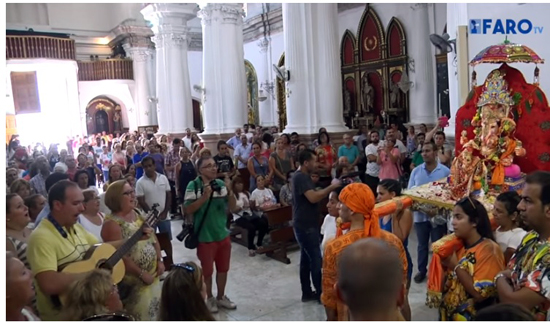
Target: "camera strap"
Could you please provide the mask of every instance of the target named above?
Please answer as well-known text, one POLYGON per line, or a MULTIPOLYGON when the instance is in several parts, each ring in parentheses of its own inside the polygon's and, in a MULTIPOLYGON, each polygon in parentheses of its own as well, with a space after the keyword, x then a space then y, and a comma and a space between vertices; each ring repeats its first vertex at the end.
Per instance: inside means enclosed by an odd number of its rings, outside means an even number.
POLYGON ((198 240, 200 233, 205 222, 206 216, 207 218, 208 211, 210 207, 213 198, 214 192, 213 190, 212 193, 208 200, 207 205, 203 214, 203 216, 199 225, 198 229, 196 233, 197 239, 198 240))

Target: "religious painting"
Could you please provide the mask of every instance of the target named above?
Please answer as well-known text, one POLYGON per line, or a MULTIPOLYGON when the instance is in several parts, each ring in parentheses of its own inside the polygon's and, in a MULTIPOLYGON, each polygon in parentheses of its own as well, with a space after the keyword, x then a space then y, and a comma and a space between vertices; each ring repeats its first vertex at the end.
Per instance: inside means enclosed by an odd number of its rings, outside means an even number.
POLYGON ((13 97, 16 115, 36 113, 40 113, 41 111, 36 71, 30 72, 10 72, 12 87, 13 97))
POLYGON ((246 76, 247 96, 247 107, 248 123, 253 124, 260 124, 259 115, 258 89, 258 80, 257 75, 255 69, 251 63, 247 60, 245 60, 245 72, 246 76))
MULTIPOLYGON (((276 82, 277 103, 278 109, 278 119, 279 129, 284 130, 287 124, 286 109, 286 86, 285 82, 281 79, 277 77, 276 82)), ((281 56, 277 65, 279 67, 283 67, 285 63, 285 52, 281 56)))

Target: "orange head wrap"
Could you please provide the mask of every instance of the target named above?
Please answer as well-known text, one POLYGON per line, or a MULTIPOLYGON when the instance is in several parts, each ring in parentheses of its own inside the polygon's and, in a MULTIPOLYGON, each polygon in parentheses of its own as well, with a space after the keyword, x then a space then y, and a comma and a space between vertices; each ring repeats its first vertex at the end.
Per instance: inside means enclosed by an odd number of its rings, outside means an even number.
MULTIPOLYGON (((345 187, 341 192, 338 199, 349 208, 353 212, 363 214, 364 218, 364 237, 380 237, 380 228, 377 214, 374 210, 375 202, 375 198, 373 193, 367 184, 357 183, 352 183, 345 187)), ((342 230, 350 229, 351 223, 343 223, 338 227, 337 236, 342 236, 342 230)))

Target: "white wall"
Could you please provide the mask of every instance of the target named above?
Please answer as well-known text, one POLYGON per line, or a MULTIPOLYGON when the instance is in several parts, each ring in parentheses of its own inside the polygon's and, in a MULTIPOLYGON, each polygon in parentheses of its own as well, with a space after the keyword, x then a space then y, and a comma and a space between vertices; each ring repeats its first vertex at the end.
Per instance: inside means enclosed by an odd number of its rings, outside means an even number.
MULTIPOLYGON (((548 64, 550 57, 550 46, 547 45, 550 38, 550 23, 548 19, 550 12, 550 4, 536 3, 528 3, 519 5, 510 3, 511 4, 468 4, 468 19, 514 19, 516 22, 522 19, 528 19, 532 22, 534 26, 544 27, 542 35, 533 33, 527 34, 507 35, 511 42, 524 44, 534 50, 541 57, 547 59, 547 64, 538 65, 540 72, 540 86, 544 92, 550 93, 550 67, 548 64)), ((469 54, 469 60, 473 59, 475 55, 488 46, 495 44, 502 43, 506 36, 502 34, 468 34, 469 54)), ((477 74, 477 84, 481 85, 489 73, 494 69, 498 68, 498 64, 481 64, 475 67, 477 74)), ((520 70, 528 83, 532 83, 535 64, 528 64, 518 63, 510 65, 520 70)))
MULTIPOLYGON (((79 98, 80 104, 80 113, 85 115, 88 103, 97 96, 107 96, 121 106, 122 110, 122 126, 134 130, 138 128, 133 128, 137 122, 129 117, 129 115, 137 112, 133 97, 134 91, 134 80, 103 80, 101 81, 82 81, 78 83, 79 90, 80 94, 79 98)), ((86 122, 84 117, 81 122, 82 133, 87 133, 86 122)))
POLYGON ((193 98, 201 102, 201 94, 193 89, 193 86, 196 85, 202 86, 202 63, 203 59, 202 55, 203 55, 202 51, 188 51, 188 62, 191 94, 193 98))

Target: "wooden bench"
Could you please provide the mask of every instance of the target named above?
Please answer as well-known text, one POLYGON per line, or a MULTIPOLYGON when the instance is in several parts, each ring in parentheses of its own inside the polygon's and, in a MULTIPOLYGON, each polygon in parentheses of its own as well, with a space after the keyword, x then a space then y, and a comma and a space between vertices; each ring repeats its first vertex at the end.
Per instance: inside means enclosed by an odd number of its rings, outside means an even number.
POLYGON ((231 241, 248 248, 248 230, 245 229, 233 223, 231 226, 230 233, 230 237, 231 241))
POLYGON ((257 251, 258 254, 265 254, 269 257, 289 265, 291 262, 287 255, 287 251, 291 248, 296 248, 298 245, 296 241, 293 228, 289 225, 292 220, 292 207, 288 206, 274 209, 264 212, 267 217, 270 229, 269 235, 270 237, 270 244, 263 247, 263 249, 257 251))
POLYGON ((163 250, 166 256, 163 256, 163 263, 165 267, 165 270, 170 270, 172 265, 173 265, 173 255, 172 244, 169 238, 168 233, 157 233, 156 236, 161 250, 161 254, 163 250))

